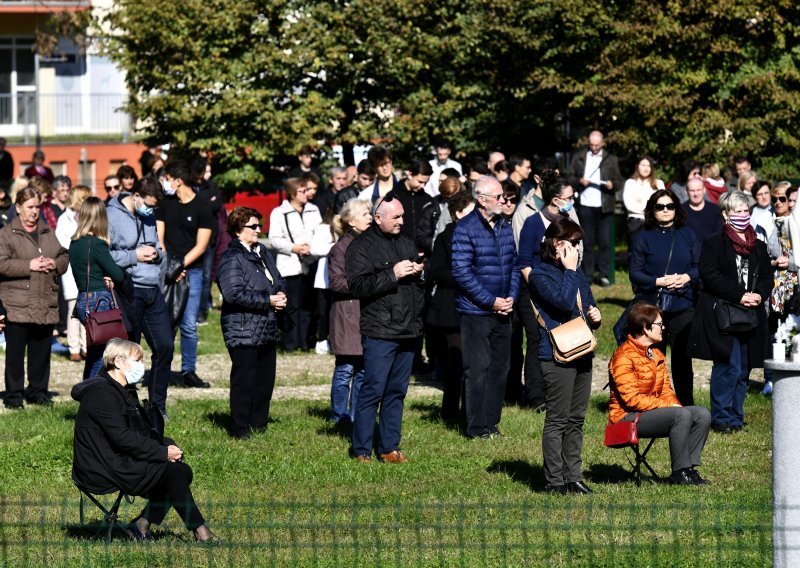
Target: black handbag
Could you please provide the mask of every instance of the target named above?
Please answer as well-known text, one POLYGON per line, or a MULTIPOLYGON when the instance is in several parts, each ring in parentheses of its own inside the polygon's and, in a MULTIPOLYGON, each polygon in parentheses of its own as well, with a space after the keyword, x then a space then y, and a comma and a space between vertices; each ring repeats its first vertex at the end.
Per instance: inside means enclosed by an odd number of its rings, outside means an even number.
POLYGON ((758 328, 758 316, 757 311, 758 307, 754 308, 745 307, 740 304, 732 303, 722 299, 718 299, 714 306, 715 315, 719 332, 727 334, 733 334, 747 332, 758 328))

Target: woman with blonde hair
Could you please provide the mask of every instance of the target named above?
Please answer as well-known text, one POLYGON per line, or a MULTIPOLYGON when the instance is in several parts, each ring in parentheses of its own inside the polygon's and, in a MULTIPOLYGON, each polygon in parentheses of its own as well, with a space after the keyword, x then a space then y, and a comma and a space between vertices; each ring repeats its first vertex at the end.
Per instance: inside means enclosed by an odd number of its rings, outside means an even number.
POLYGON ((367 200, 351 199, 344 206, 339 214, 333 218, 332 227, 337 243, 331 248, 328 258, 329 284, 332 294, 329 340, 330 351, 335 355, 335 366, 332 379, 331 396, 331 420, 338 425, 352 424, 359 391, 363 382, 364 366, 360 327, 360 301, 350 295, 345 268, 345 257, 347 249, 355 238, 369 227, 372 220, 371 211, 371 202, 367 200))
MULTIPOLYGON (((62 293, 68 305, 67 340, 70 355, 69 360, 75 362, 80 362, 86 354, 85 330, 80 321, 73 315, 77 301, 78 291, 74 276, 70 266, 61 279, 62 293)), ((74 188, 70 195, 65 212, 59 217, 56 229, 56 237, 63 248, 68 249, 77 227, 77 213, 84 200, 91 195, 91 189, 83 184, 74 188)))
MULTIPOLYGON (((99 197, 89 196, 82 203, 78 212, 77 228, 72 237, 69 249, 69 259, 78 291, 75 311, 81 323, 85 326, 89 314, 98 311, 107 311, 117 304, 112 292, 115 283, 121 284, 125 273, 113 260, 109 251, 108 220, 105 204, 99 197)), ((102 366, 102 356, 105 345, 88 346, 83 376, 84 380, 96 376, 102 366)))

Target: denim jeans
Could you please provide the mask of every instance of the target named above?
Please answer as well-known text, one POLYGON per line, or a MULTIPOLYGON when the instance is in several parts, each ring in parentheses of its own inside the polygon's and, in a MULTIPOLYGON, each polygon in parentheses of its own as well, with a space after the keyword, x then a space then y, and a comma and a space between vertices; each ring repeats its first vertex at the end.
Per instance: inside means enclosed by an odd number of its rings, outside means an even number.
POLYGON ((353 422, 359 392, 364 381, 364 360, 362 356, 336 356, 335 365, 332 379, 331 396, 331 420, 336 423, 353 422))
MULTIPOLYGON (((79 292, 76 305, 76 314, 81 323, 85 326, 86 320, 87 302, 89 312, 98 312, 107 311, 112 308, 112 294, 107 291, 100 291, 96 292, 79 292)), ((87 347, 85 364, 83 374, 83 380, 96 376, 101 369, 103 364, 102 357, 106 345, 93 345, 87 347)))
POLYGON ((198 338, 197 333, 197 322, 203 286, 203 266, 196 266, 185 271, 189 287, 188 297, 181 321, 180 326, 181 337, 180 344, 182 361, 181 370, 182 374, 195 371, 196 367, 198 338))
POLYGON ((159 287, 135 287, 133 295, 130 301, 130 305, 126 305, 126 312, 133 328, 129 339, 138 343, 143 335, 152 352, 151 365, 151 374, 148 384, 148 392, 149 400, 159 408, 166 415, 166 406, 167 390, 171 373, 171 366, 173 358, 174 342, 171 319, 159 287))
POLYGON ((380 406, 378 454, 383 454, 398 450, 401 436, 403 406, 409 383, 414 354, 417 343, 416 339, 387 340, 361 336, 364 356, 364 381, 358 396, 354 418, 352 438, 352 448, 354 455, 370 456, 372 452, 376 417, 380 406))
POLYGON ((730 359, 726 362, 719 362, 715 361, 712 368, 710 385, 711 405, 711 416, 713 424, 726 424, 732 426, 742 426, 744 421, 743 408, 748 385, 749 371, 747 343, 734 336, 730 359))

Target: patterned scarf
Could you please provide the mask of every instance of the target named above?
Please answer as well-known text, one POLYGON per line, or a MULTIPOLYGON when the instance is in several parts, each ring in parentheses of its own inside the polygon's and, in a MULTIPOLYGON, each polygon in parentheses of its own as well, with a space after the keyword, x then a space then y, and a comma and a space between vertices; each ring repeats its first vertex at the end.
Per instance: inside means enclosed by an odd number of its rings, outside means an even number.
POLYGON ((752 226, 748 226, 744 232, 744 241, 729 223, 724 224, 724 232, 731 242, 736 253, 737 254, 743 257, 748 257, 754 250, 756 243, 756 234, 754 229, 752 226))

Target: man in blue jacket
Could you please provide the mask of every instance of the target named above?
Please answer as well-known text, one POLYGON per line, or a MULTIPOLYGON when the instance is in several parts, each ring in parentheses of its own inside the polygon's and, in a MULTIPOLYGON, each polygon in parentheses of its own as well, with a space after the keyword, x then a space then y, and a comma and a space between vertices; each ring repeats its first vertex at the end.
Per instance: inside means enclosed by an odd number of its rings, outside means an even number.
POLYGON ((466 400, 467 436, 471 438, 501 437, 499 427, 509 365, 511 328, 510 317, 518 293, 520 272, 516 269, 517 255, 511 224, 501 216, 505 200, 501 184, 494 178, 482 175, 473 186, 473 197, 476 202, 476 209, 456 225, 452 241, 452 274, 459 288, 456 297, 456 304, 461 317, 461 330, 466 400))

